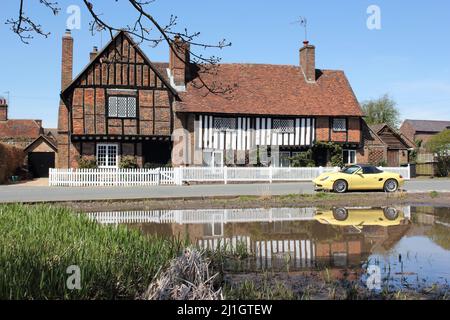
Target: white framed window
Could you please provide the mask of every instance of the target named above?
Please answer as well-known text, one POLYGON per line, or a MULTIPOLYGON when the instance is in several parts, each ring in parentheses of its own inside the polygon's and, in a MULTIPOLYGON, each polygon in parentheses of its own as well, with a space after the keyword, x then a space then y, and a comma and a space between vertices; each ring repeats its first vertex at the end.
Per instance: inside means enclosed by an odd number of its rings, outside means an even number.
POLYGON ((97 144, 96 155, 97 162, 97 166, 100 168, 117 168, 118 164, 118 145, 116 144, 97 144))
POLYGON ((343 150, 343 160, 344 164, 355 164, 357 163, 356 150, 343 150))
POLYGON ((137 115, 136 107, 137 107, 136 101, 136 97, 116 96, 110 96, 108 100, 108 117, 127 118, 135 118, 137 115))
POLYGON ((218 131, 232 131, 236 129, 236 119, 234 118, 229 118, 215 117, 214 120, 214 129, 218 131))
POLYGON ((336 118, 334 119, 333 120, 333 131, 338 132, 343 132, 347 131, 347 126, 346 119, 342 118, 336 118))
POLYGON ((220 216, 214 215, 213 222, 206 224, 204 224, 204 236, 207 237, 222 237, 223 235, 223 226, 222 217, 220 216))
POLYGON ((207 167, 218 168, 222 168, 224 165, 224 156, 223 151, 219 150, 220 151, 214 151, 208 150, 210 151, 204 151, 203 154, 203 165, 207 167))
POLYGON ((273 119, 272 129, 276 132, 281 133, 294 133, 294 120, 292 119, 273 119))
POLYGON ((291 162, 290 160, 291 156, 290 152, 281 152, 279 153, 280 161, 279 160, 280 167, 287 168, 291 166, 291 162))

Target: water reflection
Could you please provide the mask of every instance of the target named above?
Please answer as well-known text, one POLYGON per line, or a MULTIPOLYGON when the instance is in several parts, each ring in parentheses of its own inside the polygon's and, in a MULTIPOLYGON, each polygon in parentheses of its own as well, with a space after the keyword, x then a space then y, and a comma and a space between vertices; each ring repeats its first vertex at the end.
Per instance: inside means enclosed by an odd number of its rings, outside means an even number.
POLYGON ((232 271, 254 271, 268 269, 282 271, 296 271, 327 268, 331 271, 344 268, 360 273, 369 265, 379 266, 385 281, 395 285, 405 285, 426 281, 446 283, 449 278, 450 256, 450 208, 414 208, 406 207, 372 208, 336 208, 325 210, 310 208, 234 209, 206 210, 168 210, 89 213, 90 218, 106 224, 125 224, 133 228, 137 228, 145 234, 153 234, 183 237, 205 249, 227 248, 237 251, 246 250, 253 258, 244 260, 230 260, 226 267, 232 271))

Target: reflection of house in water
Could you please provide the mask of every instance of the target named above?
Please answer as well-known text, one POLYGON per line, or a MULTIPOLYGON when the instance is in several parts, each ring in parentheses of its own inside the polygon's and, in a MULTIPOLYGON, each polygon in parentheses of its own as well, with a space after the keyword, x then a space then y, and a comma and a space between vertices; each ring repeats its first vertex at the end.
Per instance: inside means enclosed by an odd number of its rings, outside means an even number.
POLYGON ((219 247, 224 247, 235 250, 244 248, 255 256, 252 266, 258 269, 271 268, 282 268, 289 264, 291 269, 299 269, 313 267, 320 265, 343 266, 358 265, 371 253, 373 245, 383 239, 387 241, 392 235, 389 228, 373 226, 361 228, 341 227, 328 224, 321 224, 315 219, 316 209, 312 208, 274 208, 270 209, 229 209, 207 210, 163 210, 132 212, 118 212, 90 213, 90 217, 102 223, 111 224, 127 224, 139 229, 146 234, 154 234, 170 236, 177 236, 183 239, 187 239, 205 249, 215 249, 219 247))

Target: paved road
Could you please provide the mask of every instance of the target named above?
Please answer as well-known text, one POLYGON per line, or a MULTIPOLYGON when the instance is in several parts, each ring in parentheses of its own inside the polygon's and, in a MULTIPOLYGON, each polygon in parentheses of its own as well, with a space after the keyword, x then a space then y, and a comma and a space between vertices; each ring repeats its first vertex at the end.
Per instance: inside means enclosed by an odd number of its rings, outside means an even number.
MULTIPOLYGON (((118 187, 72 188, 18 185, 0 186, 0 203, 15 202, 65 201, 113 200, 124 200, 154 198, 177 198, 235 196, 246 195, 251 196, 296 194, 301 193, 310 194, 314 192, 312 183, 303 183, 263 184, 216 185, 176 186, 138 187, 116 188, 118 187)), ((406 182, 405 189, 409 192, 428 192, 432 191, 445 192, 450 192, 450 179, 446 180, 414 180, 406 182)))

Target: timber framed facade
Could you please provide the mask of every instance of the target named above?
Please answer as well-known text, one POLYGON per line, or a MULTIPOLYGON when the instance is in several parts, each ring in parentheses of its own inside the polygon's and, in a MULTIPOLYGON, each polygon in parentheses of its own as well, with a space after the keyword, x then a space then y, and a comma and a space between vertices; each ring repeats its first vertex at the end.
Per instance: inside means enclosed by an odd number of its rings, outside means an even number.
MULTIPOLYGON (((135 157, 139 166, 152 165, 226 165, 225 154, 241 153, 246 160, 238 165, 249 165, 249 154, 260 147, 277 148, 283 158, 280 163, 288 166, 287 160, 298 152, 308 150, 320 141, 341 143, 344 149, 345 162, 352 163, 357 161, 357 151, 364 146, 362 112, 345 75, 342 71, 315 69, 315 47, 306 42, 300 50, 300 66, 286 66, 243 64, 224 64, 219 66, 216 74, 200 74, 199 68, 189 60, 189 46, 183 43, 170 49, 169 63, 153 63, 125 31, 121 31, 99 52, 96 48, 90 55, 90 63, 72 80, 73 39, 69 31, 63 38, 62 73, 62 87, 58 126, 58 153, 56 168, 77 168, 80 159, 85 158, 95 159, 100 167, 116 167, 123 155, 135 157), (220 80, 233 88, 231 95, 227 96, 205 92, 205 86, 200 87, 194 82, 201 77, 204 82, 220 80), (199 153, 202 159, 195 161, 199 153)), ((317 159, 322 166, 329 160, 326 154, 317 159)))

